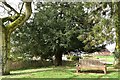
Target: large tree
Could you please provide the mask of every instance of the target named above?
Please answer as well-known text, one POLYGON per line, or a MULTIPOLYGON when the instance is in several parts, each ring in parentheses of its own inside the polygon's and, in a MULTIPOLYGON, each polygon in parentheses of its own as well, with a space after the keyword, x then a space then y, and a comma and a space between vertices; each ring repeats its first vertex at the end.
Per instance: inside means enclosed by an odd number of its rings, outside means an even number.
POLYGON ((3 61, 2 65, 3 63, 2 68, 2 74, 10 74, 9 63, 10 65, 9 61, 10 53, 10 37, 12 32, 23 25, 25 21, 26 22, 28 20, 31 15, 32 11, 31 4, 31 2, 23 2, 23 5, 20 10, 20 12, 17 11, 18 10, 16 10, 10 5, 6 2, 2 2, 5 6, 11 10, 12 11, 10 11, 12 15, 10 15, 7 17, 2 18, 2 30, 3 34, 2 32, 3 38, 2 36, 3 44, 3 49, 4 47, 3 52, 3 61), (24 5, 25 7, 25 9, 23 9, 23 7, 24 5), (24 12, 21 12, 22 11, 24 10, 24 12))
MULTIPOLYGON (((38 7, 37 10, 38 11, 35 15, 35 16, 34 20, 32 24, 34 24, 34 29, 31 25, 32 29, 32 36, 34 36, 34 38, 29 41, 31 43, 30 41, 34 41, 33 42, 34 47, 30 48, 32 49, 33 48, 37 45, 36 43, 40 42, 39 47, 40 48, 32 51, 37 51, 38 54, 45 54, 50 52, 53 53, 58 50, 58 48, 62 46, 63 49, 61 50, 68 49, 65 51, 70 50, 72 50, 74 45, 75 47, 76 45, 76 41, 80 42, 75 38, 78 36, 79 33, 81 35, 77 38, 79 39, 85 44, 84 49, 91 52, 92 51, 96 49, 95 47, 98 47, 104 43, 107 44, 114 43, 114 34, 116 30, 116 52, 115 54, 116 60, 115 64, 119 66, 119 7, 119 3, 106 2, 102 3, 101 2, 99 3, 85 3, 85 5, 74 5, 74 7, 69 5, 71 3, 57 4, 45 4, 39 3, 41 4, 36 7, 38 7), (70 9, 72 8, 76 8, 74 10, 70 9), (82 9, 82 10, 80 9, 81 7, 82 9), (83 15, 78 15, 81 14, 83 15), (112 15, 115 14, 117 15, 112 15), (39 36, 36 35, 38 34, 39 36), (38 53, 41 52, 43 53, 38 53), (44 44, 44 48, 43 46, 44 44)), ((27 48, 30 49, 29 47, 27 48)), ((62 55, 57 55, 60 56, 62 55)))
MULTIPOLYGON (((84 45, 81 40, 80 42, 77 38, 78 35, 84 26, 83 23, 84 25, 86 15, 83 8, 82 3, 59 3, 55 2, 57 3, 38 3, 36 11, 37 11, 34 15, 33 21, 30 22, 32 23, 26 23, 25 27, 23 27, 24 29, 25 30, 20 32, 22 33, 18 33, 19 35, 18 37, 16 35, 17 40, 19 38, 19 40, 22 40, 18 42, 25 42, 23 38, 24 35, 25 37, 26 36, 26 39, 30 39, 29 40, 27 43, 26 48, 29 49, 30 52, 26 51, 25 53, 27 52, 31 54, 38 55, 39 55, 42 57, 51 56, 55 55, 55 65, 57 66, 62 64, 62 54, 68 51, 81 48, 82 49, 84 45), (23 36, 21 37, 19 37, 19 36, 23 36), (27 34, 27 36, 26 35, 27 34)), ((20 45, 22 46, 21 49, 23 46, 25 47, 24 45, 20 45)), ((15 32, 19 32, 19 29, 18 31, 15 32)), ((15 39, 15 37, 12 38, 15 39)))
MULTIPOLYGON (((26 27, 22 27, 22 29, 19 29, 14 33, 13 34, 12 40, 14 48, 16 45, 17 47, 17 48, 13 50, 17 50, 12 52, 16 53, 22 53, 27 54, 38 55, 44 58, 47 57, 55 55, 55 65, 61 65, 62 63, 62 54, 68 51, 74 50, 76 49, 80 49, 84 51, 92 51, 96 50, 99 46, 96 47, 95 44, 99 45, 101 43, 97 44, 99 42, 97 41, 94 45, 94 43, 89 45, 89 44, 82 43, 89 38, 85 37, 82 37, 82 40, 80 41, 77 39, 78 35, 86 36, 87 35, 83 33, 92 33, 92 31, 91 31, 94 26, 95 25, 101 21, 96 22, 99 19, 93 18, 93 20, 88 20, 89 16, 91 15, 93 16, 95 14, 88 14, 85 9, 84 7, 87 7, 80 3, 38 3, 36 10, 37 11, 34 15, 33 19, 30 23, 26 23, 26 27), (85 46, 87 46, 91 49, 88 50, 84 49, 85 46)), ((97 35, 95 39, 93 35, 93 38, 91 39, 95 40, 97 38, 99 41, 99 37, 98 39, 97 35)), ((101 46, 104 47, 106 46, 101 46)), ((89 42, 91 42, 90 40, 89 42)), ((91 35, 92 37, 92 34, 91 35)))

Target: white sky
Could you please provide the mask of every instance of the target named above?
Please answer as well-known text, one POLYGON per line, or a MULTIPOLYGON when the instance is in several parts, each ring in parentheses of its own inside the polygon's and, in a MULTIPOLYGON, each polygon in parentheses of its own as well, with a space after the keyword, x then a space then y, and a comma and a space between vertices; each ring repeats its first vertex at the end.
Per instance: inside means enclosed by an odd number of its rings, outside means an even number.
POLYGON ((116 44, 117 43, 112 43, 114 44, 110 44, 105 47, 111 52, 114 52, 116 44))
MULTIPOLYGON (((12 6, 12 7, 18 11, 18 4, 21 3, 21 0, 6 0, 6 2, 12 6)), ((5 8, 0 7, 0 18, 8 16, 7 13, 8 12, 3 9, 5 8)), ((3 5, 1 1, 0 4, 1 5, 3 5)))

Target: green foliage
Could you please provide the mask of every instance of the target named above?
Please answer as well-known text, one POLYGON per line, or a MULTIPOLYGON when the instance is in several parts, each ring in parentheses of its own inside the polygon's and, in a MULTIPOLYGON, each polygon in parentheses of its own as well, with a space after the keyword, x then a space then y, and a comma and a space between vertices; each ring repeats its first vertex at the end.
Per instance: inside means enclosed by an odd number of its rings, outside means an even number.
POLYGON ((86 14, 84 12, 82 3, 59 3, 55 2, 57 3, 37 3, 37 9, 35 9, 39 12, 33 13, 34 17, 31 21, 30 23, 26 23, 23 28, 19 29, 16 30, 12 35, 11 43, 12 42, 13 42, 12 44, 15 49, 13 52, 16 53, 22 53, 23 56, 26 56, 27 54, 35 56, 40 56, 43 58, 47 58, 53 56, 54 54, 59 52, 64 53, 71 50, 78 49, 78 48, 83 49, 84 44, 80 41, 77 39, 77 37, 80 33, 82 29, 82 27, 84 27, 83 23, 86 17, 85 18, 86 14))
POLYGON ((119 59, 120 57, 120 50, 115 50, 115 52, 113 54, 115 58, 115 59, 119 59))
POLYGON ((113 43, 115 41, 114 34, 115 32, 113 24, 113 18, 112 20, 111 15, 112 17, 111 12, 107 12, 110 11, 109 7, 108 9, 106 5, 108 5, 110 8, 110 3, 85 3, 86 9, 87 10, 88 10, 90 11, 85 13, 89 14, 87 15, 88 17, 88 19, 86 19, 87 29, 83 29, 85 30, 82 32, 81 31, 82 35, 80 34, 78 37, 78 38, 81 42, 82 40, 85 45, 84 50, 85 48, 85 51, 91 52, 91 51, 96 49, 96 47, 100 47, 104 45, 113 43), (89 10, 90 8, 92 10, 89 10), (104 15, 103 13, 104 11, 104 15), (88 6, 90 7, 87 7, 88 6), (104 10, 105 9, 107 10, 104 10))
POLYGON ((12 43, 13 41, 12 46, 14 47, 14 51, 13 52, 18 54, 19 52, 22 56, 26 56, 26 54, 29 54, 31 56, 40 56, 44 58, 50 57, 59 52, 64 53, 71 50, 78 49, 89 52, 94 52, 95 50, 99 50, 106 47, 104 46, 107 44, 113 43, 114 41, 113 36, 114 38, 114 27, 111 21, 114 19, 111 19, 111 13, 106 14, 108 15, 104 15, 101 13, 105 10, 102 10, 107 8, 106 4, 111 4, 109 3, 60 3, 56 2, 54 3, 37 3, 36 11, 33 15, 33 17, 30 22, 25 24, 23 28, 19 29, 18 29, 11 35, 13 36, 11 40, 12 43), (107 18, 105 17, 108 16, 107 18))
POLYGON ((67 56, 67 59, 70 60, 70 56, 67 56))
POLYGON ((70 59, 74 61, 78 61, 80 57, 78 56, 71 56, 71 58, 70 59))
POLYGON ((80 57, 81 60, 81 57, 77 56, 72 56, 74 55, 69 56, 68 54, 67 58, 68 60, 77 61, 78 61, 80 57))

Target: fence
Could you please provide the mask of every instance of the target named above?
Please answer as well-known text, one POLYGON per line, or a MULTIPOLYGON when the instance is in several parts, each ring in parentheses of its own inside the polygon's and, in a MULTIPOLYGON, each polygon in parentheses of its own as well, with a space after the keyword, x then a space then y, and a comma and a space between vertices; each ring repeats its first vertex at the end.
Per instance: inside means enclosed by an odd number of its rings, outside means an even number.
POLYGON ((49 61, 45 61, 37 60, 27 60, 23 61, 10 61, 10 65, 9 66, 11 70, 24 69, 29 68, 33 68, 44 67, 53 65, 53 63, 49 61))

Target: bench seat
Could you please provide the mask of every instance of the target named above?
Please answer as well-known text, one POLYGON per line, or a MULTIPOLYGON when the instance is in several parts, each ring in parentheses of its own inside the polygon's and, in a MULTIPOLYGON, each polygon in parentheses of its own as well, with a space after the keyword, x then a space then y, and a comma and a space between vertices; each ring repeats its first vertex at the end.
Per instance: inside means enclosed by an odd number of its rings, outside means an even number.
POLYGON ((100 70, 104 71, 104 74, 106 74, 107 69, 105 64, 99 61, 100 60, 87 59, 80 59, 78 64, 77 62, 76 68, 76 71, 78 74, 79 70, 83 69, 87 69, 100 70))

